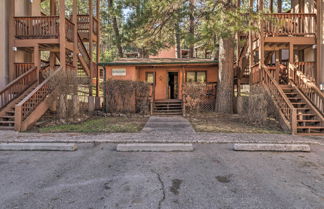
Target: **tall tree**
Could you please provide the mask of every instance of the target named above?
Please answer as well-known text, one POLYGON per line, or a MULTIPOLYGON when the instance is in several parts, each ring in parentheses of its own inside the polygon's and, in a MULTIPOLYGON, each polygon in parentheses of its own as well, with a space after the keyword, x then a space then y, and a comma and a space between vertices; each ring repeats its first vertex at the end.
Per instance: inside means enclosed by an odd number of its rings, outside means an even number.
POLYGON ((194 16, 195 10, 195 0, 189 0, 189 38, 190 41, 189 46, 189 58, 193 58, 194 56, 194 48, 195 30, 195 14, 194 16))
POLYGON ((115 37, 116 46, 118 51, 118 56, 120 57, 124 57, 123 50, 121 43, 121 36, 119 30, 119 28, 116 15, 116 11, 114 7, 114 0, 108 0, 108 10, 110 18, 112 22, 113 29, 115 37))

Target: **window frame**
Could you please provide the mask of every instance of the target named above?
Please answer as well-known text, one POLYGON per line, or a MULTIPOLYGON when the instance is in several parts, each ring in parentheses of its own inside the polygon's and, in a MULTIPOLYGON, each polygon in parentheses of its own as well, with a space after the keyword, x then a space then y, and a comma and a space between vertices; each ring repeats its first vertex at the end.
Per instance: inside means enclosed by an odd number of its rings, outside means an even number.
POLYGON ((186 75, 185 80, 186 83, 190 83, 187 78, 188 78, 188 73, 195 73, 195 78, 193 82, 191 83, 197 83, 198 81, 198 73, 205 73, 205 81, 201 83, 207 83, 207 71, 186 71, 186 75))

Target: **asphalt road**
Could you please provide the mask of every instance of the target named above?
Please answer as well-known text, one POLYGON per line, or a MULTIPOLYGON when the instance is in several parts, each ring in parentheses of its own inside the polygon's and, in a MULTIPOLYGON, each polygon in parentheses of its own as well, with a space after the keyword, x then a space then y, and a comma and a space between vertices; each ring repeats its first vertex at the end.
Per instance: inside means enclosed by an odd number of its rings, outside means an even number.
POLYGON ((114 150, 116 145, 108 144, 85 144, 79 146, 79 150, 75 152, 0 152, 0 209, 101 209, 105 208, 114 209, 134 208, 139 209, 240 209, 282 209, 324 209, 324 146, 312 146, 313 152, 304 153, 236 152, 231 150, 232 144, 222 145, 218 144, 208 145, 195 145, 196 151, 187 153, 119 153, 114 150))

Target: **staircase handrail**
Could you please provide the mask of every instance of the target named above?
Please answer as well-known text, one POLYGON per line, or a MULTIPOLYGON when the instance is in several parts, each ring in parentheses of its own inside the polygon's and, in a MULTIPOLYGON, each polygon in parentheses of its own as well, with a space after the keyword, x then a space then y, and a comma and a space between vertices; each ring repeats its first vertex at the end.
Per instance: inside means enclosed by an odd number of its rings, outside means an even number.
POLYGON ((90 56, 88 52, 87 51, 86 47, 85 47, 83 42, 82 41, 80 34, 78 32, 78 42, 80 43, 81 51, 79 47, 79 50, 80 52, 83 57, 85 57, 85 59, 84 59, 86 62, 89 68, 90 68, 90 62, 91 64, 90 57, 90 56))
POLYGON ((16 118, 16 122, 20 122, 26 119, 33 110, 51 93, 55 88, 49 84, 52 79, 54 79, 57 74, 62 71, 63 67, 60 67, 40 84, 29 94, 20 102, 16 105, 15 114, 16 118))
POLYGON ((275 101, 275 103, 280 111, 280 112, 284 117, 285 121, 288 126, 289 123, 292 133, 295 134, 297 130, 297 111, 281 88, 278 83, 271 74, 267 68, 267 66, 263 65, 263 81, 264 83, 268 88, 271 94, 275 101))
POLYGON ((313 81, 312 81, 304 74, 301 71, 297 70, 295 65, 289 65, 291 75, 290 78, 291 80, 312 103, 319 111, 322 115, 323 117, 324 115, 324 94, 313 81))
POLYGON ((18 77, 14 80, 9 83, 6 87, 1 90, 0 91, 0 109, 4 108, 7 105, 12 101, 21 95, 24 91, 37 82, 37 67, 34 66, 29 70, 18 77))

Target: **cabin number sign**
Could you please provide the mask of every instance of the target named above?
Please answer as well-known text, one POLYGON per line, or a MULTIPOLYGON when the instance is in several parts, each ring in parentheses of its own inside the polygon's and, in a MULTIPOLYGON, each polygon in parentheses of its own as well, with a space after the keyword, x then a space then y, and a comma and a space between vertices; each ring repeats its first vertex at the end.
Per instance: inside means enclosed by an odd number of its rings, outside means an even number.
POLYGON ((126 69, 112 69, 112 76, 126 76, 126 69))

